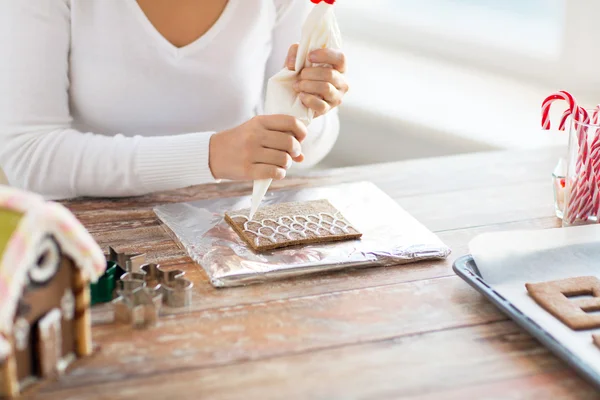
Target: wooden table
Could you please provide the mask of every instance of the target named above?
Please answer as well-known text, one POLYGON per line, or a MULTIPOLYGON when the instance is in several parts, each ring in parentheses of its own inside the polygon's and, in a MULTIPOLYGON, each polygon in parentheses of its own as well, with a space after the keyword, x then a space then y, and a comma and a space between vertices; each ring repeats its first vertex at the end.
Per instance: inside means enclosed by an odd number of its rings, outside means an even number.
POLYGON ((554 217, 550 175, 559 155, 559 149, 467 155, 318 172, 274 184, 274 189, 323 185, 370 179, 439 236, 454 250, 448 261, 433 261, 404 266, 358 270, 231 289, 216 289, 210 286, 203 271, 168 237, 150 208, 158 204, 246 194, 252 192, 249 183, 212 185, 132 199, 75 201, 67 203, 105 249, 110 244, 125 252, 147 252, 151 260, 184 269, 195 284, 192 310, 162 317, 155 328, 138 331, 112 324, 107 306, 94 308, 94 339, 99 349, 92 357, 76 362, 60 380, 42 385, 35 394, 41 399, 127 399, 314 398, 321 399, 386 398, 472 399, 493 396, 497 398, 596 398, 594 390, 451 271, 452 261, 468 252, 467 242, 479 233, 512 229, 558 227, 559 221, 554 217))

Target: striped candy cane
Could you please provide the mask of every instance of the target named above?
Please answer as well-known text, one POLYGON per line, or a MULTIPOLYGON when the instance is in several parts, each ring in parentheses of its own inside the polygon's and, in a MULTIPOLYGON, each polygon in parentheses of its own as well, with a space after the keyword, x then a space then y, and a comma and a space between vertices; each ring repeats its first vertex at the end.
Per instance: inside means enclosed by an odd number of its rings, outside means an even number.
POLYGON ((558 129, 561 130, 565 130, 566 126, 567 119, 571 116, 571 112, 568 108, 567 110, 565 110, 561 118, 558 129))
MULTIPOLYGON (((577 116, 575 112, 578 106, 573 96, 569 93, 565 91, 560 91, 547 97, 542 104, 542 119, 541 124, 543 129, 547 130, 551 129, 551 127, 549 115, 551 106, 555 101, 562 100, 566 101, 568 103, 568 107, 569 115, 575 115, 577 116)), ((563 128, 564 130, 564 123, 563 128)))
MULTIPOLYGON (((596 215, 597 221, 595 222, 600 222, 600 180, 599 182, 600 174, 600 127, 596 128, 595 135, 590 146, 590 155, 595 173, 594 185, 595 195, 595 199, 592 210, 593 215, 596 215)), ((592 114, 592 123, 599 126, 600 120, 600 105, 597 105, 592 114)))
MULTIPOLYGON (((598 197, 600 194, 596 189, 596 177, 598 168, 590 154, 590 147, 588 144, 588 128, 580 123, 587 124, 591 123, 587 110, 577 107, 576 115, 573 118, 573 126, 576 131, 579 150, 575 170, 574 179, 571 185, 572 189, 570 197, 568 214, 568 222, 572 223, 578 218, 586 221, 592 213, 595 204, 600 201, 598 197)), ((596 151, 600 151, 599 147, 596 151)))
MULTIPOLYGON (((600 138, 596 146, 588 147, 587 127, 580 124, 589 124, 590 119, 586 110, 578 106, 573 96, 565 91, 560 91, 547 97, 542 104, 542 127, 547 130, 551 128, 549 115, 551 106, 555 101, 562 100, 567 102, 568 108, 563 114, 559 126, 559 130, 564 130, 568 116, 572 117, 574 129, 576 130, 579 150, 577 155, 575 177, 571 183, 571 189, 569 205, 567 211, 568 219, 571 223, 577 218, 587 219, 600 205, 600 191, 597 186, 596 174, 600 173, 598 162, 600 155, 600 138), (598 153, 593 156, 589 153, 593 150, 598 153)), ((597 120, 600 109, 594 111, 592 118, 597 120)))
MULTIPOLYGON (((600 127, 595 129, 594 137, 591 142, 588 159, 591 166, 592 167, 587 169, 592 171, 589 181, 590 189, 593 193, 591 202, 584 206, 582 200, 579 206, 583 207, 578 210, 579 217, 585 220, 587 216, 596 216, 598 222, 600 222, 600 170, 600 127)), ((600 122, 600 105, 597 105, 592 114, 591 123, 597 126, 600 122)))

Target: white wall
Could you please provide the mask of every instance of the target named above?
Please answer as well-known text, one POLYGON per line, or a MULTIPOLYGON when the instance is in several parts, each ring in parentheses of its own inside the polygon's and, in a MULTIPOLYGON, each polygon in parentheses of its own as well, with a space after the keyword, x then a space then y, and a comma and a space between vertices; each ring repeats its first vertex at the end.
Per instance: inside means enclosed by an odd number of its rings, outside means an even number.
POLYGON ((379 115, 371 110, 363 110, 355 108, 349 104, 340 109, 341 132, 337 142, 329 155, 319 164, 319 168, 334 168, 404 160, 408 159, 440 156, 497 149, 487 144, 473 141, 467 139, 454 137, 431 126, 416 124, 410 121, 379 115))
MULTIPOLYGON (((541 101, 556 89, 445 60, 435 59, 398 50, 394 51, 347 39, 344 47, 349 63, 347 78, 351 87, 340 109, 341 132, 338 142, 319 168, 340 167, 482 151, 533 148, 567 144, 566 133, 541 131, 540 122, 541 101)), ((564 109, 564 103, 552 108, 554 124, 564 109)), ((586 105, 586 100, 580 97, 580 103, 586 105)))

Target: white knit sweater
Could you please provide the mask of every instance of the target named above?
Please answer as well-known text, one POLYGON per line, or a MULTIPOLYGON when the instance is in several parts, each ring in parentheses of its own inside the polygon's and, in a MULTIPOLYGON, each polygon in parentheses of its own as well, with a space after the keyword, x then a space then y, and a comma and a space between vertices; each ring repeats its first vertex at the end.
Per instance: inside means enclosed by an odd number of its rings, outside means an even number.
MULTIPOLYGON (((51 199, 85 196, 127 196, 214 182, 208 164, 209 138, 215 132, 234 127, 261 113, 266 79, 282 68, 289 46, 299 40, 301 26, 312 5, 309 0, 230 0, 223 13, 209 31, 196 41, 182 48, 176 48, 157 32, 134 0, 0 0, 0 164, 12 185, 38 192, 51 199)), ((337 114, 333 112, 311 124, 309 138, 302 144, 307 160, 303 166, 313 165, 325 156, 337 138, 339 127, 337 114)))

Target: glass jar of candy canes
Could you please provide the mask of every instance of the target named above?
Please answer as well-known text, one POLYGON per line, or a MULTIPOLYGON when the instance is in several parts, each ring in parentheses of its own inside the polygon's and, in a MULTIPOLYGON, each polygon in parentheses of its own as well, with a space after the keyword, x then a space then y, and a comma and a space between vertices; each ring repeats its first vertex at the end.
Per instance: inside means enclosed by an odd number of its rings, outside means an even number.
POLYGON ((587 110, 579 106, 576 100, 569 92, 559 91, 548 96, 542 103, 542 128, 546 130, 551 129, 550 114, 550 107, 557 101, 565 101, 569 107, 564 112, 558 130, 564 130, 568 123, 569 129, 569 139, 566 175, 564 165, 558 164, 553 175, 556 215, 563 220, 563 226, 586 224, 600 222, 600 206, 600 105, 593 110, 587 110))
POLYGON ((563 217, 563 226, 579 225, 599 222, 600 203, 600 126, 598 119, 598 110, 586 110, 578 107, 571 117, 569 135, 569 145, 565 183, 563 217))

